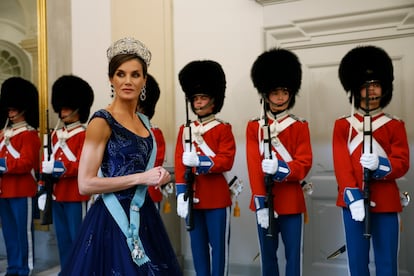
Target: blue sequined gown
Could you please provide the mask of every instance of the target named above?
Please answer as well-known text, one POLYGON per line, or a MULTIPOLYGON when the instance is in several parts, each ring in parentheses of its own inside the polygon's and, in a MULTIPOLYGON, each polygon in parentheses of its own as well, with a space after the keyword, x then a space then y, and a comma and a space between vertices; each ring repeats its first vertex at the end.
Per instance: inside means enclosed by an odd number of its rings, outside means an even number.
MULTIPOLYGON (((147 193, 146 200, 140 210, 140 226, 139 233, 145 252, 151 261, 139 266, 134 263, 123 233, 106 207, 101 197, 97 199, 88 212, 82 225, 78 238, 73 247, 68 262, 62 266, 61 275, 94 275, 98 276, 105 275, 158 275, 173 276, 182 274, 174 252, 159 214, 147 193)), ((111 127, 112 132, 106 147, 101 168, 103 176, 108 177, 126 175, 144 171, 148 162, 152 148, 152 137, 143 138, 136 135, 122 126, 106 110, 99 110, 91 118, 97 117, 104 118, 111 127)), ((115 193, 115 194, 129 218, 129 206, 135 192, 135 188, 132 188, 115 193)))

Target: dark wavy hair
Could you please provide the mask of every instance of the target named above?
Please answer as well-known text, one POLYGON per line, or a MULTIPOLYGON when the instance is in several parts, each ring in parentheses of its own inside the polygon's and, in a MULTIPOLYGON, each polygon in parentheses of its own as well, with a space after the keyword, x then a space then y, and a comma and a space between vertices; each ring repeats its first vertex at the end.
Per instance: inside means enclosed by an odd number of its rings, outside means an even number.
POLYGON ((134 54, 121 54, 114 56, 110 61, 108 67, 108 75, 111 79, 113 77, 117 69, 124 63, 130 60, 137 59, 141 64, 143 68, 143 72, 144 76, 147 76, 147 65, 143 59, 138 56, 134 54))

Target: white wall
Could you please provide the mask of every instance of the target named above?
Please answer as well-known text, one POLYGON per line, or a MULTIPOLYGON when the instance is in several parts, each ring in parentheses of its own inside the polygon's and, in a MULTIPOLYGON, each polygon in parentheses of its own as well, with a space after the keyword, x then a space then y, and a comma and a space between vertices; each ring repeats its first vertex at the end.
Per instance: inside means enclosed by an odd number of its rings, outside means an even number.
MULTIPOLYGON (((260 114, 259 97, 250 80, 250 69, 253 62, 263 50, 262 21, 262 15, 263 7, 252 0, 223 0, 198 1, 190 0, 174 0, 173 10, 175 75, 191 60, 210 59, 220 62, 226 74, 227 83, 226 96, 223 108, 218 117, 232 124, 237 146, 236 160, 230 176, 236 175, 243 180, 245 188, 239 199, 239 205, 241 209, 241 217, 232 217, 230 260, 232 264, 230 270, 233 274, 238 271, 240 275, 250 275, 254 274, 241 270, 260 265, 258 259, 252 261, 258 252, 258 246, 254 215, 248 208, 250 195, 245 156, 245 130, 248 120, 260 114), (238 266, 237 264, 243 264, 244 268, 238 266)), ((185 122, 185 103, 184 96, 176 76, 175 80, 176 86, 176 129, 185 122)), ((182 237, 183 253, 186 260, 191 260, 188 234, 182 226, 182 237)), ((186 266, 190 265, 186 261, 186 266)))
POLYGON ((91 114, 96 110, 104 107, 111 101, 110 94, 111 93, 109 80, 107 75, 108 63, 106 56, 106 50, 112 42, 111 35, 110 0, 90 0, 86 1, 78 0, 71 0, 72 6, 71 10, 72 14, 72 73, 88 81, 94 91, 95 97, 94 103, 91 109, 91 114))

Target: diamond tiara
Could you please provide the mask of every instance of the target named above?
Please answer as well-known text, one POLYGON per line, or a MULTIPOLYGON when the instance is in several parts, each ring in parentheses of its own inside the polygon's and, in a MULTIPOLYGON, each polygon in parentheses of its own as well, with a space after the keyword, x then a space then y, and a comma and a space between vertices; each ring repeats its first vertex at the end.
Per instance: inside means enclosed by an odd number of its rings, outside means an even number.
POLYGON ((121 54, 134 54, 143 59, 145 63, 146 63, 148 67, 150 65, 151 57, 151 53, 149 49, 141 42, 131 37, 127 37, 119 40, 115 42, 108 48, 107 53, 108 61, 109 61, 115 56, 121 54))

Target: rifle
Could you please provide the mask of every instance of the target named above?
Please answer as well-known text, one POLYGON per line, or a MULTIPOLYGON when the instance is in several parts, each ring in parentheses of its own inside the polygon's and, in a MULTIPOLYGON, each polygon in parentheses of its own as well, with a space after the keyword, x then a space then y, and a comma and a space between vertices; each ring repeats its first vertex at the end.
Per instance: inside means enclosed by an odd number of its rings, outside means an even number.
MULTIPOLYGON (((184 199, 188 201, 188 214, 186 228, 188 232, 194 229, 193 207, 194 203, 194 191, 193 187, 194 179, 194 175, 191 167, 187 166, 185 171, 186 187, 186 191, 184 195, 184 199)), ((192 143, 191 126, 191 121, 189 118, 188 104, 188 100, 186 97, 186 122, 184 130, 185 151, 191 152, 192 143)))
MULTIPOLYGON (((53 186, 56 179, 50 174, 46 174, 42 172, 39 179, 43 180, 44 185, 44 189, 40 193, 46 193, 46 200, 45 207, 42 218, 41 225, 49 225, 53 223, 52 212, 52 205, 53 197, 52 199, 53 190, 53 186)), ((48 110, 46 110, 46 119, 47 117, 46 126, 46 138, 43 142, 43 148, 44 160, 50 160, 52 153, 52 140, 50 131, 49 126, 49 117, 48 110)))
MULTIPOLYGON (((369 96, 368 92, 370 84, 370 82, 366 82, 365 109, 365 113, 363 119, 363 147, 362 152, 365 153, 367 152, 371 153, 373 152, 372 143, 372 119, 369 113, 369 96)), ((371 171, 367 168, 363 168, 363 180, 364 186, 363 193, 365 214, 364 227, 364 237, 368 239, 371 237, 371 231, 370 208, 370 191, 371 171)))
MULTIPOLYGON (((274 186, 273 177, 271 174, 265 174, 264 179, 266 190, 266 198, 265 202, 267 206, 268 210, 269 218, 269 225, 268 229, 266 236, 269 237, 273 237, 273 231, 274 227, 273 222, 274 213, 273 194, 273 184, 274 186)), ((262 128, 263 129, 264 145, 264 158, 272 159, 272 145, 270 140, 271 138, 270 129, 266 110, 266 106, 265 95, 262 99, 263 100, 264 116, 264 124, 262 128)))

